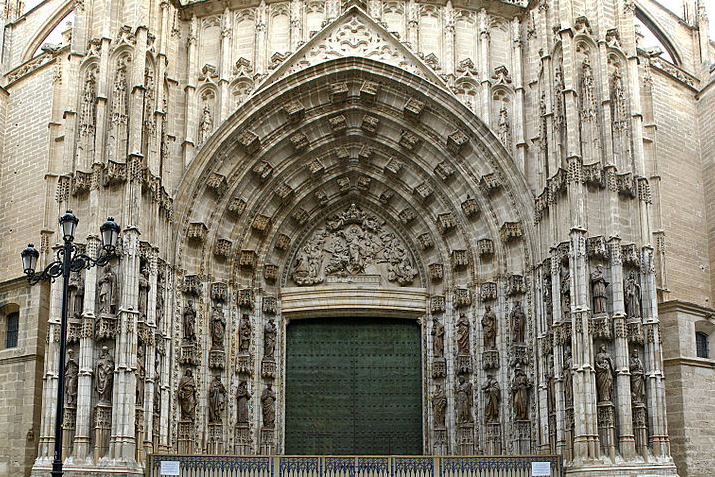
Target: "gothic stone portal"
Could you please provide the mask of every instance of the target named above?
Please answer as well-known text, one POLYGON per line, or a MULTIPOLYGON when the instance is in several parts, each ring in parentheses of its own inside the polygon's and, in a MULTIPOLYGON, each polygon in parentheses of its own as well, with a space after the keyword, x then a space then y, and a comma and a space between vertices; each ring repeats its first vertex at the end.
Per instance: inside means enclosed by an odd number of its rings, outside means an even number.
POLYGON ((286 356, 286 421, 285 448, 286 454, 321 454, 406 455, 422 453, 421 351, 419 326, 412 320, 369 318, 335 318, 294 321, 287 327, 286 356))

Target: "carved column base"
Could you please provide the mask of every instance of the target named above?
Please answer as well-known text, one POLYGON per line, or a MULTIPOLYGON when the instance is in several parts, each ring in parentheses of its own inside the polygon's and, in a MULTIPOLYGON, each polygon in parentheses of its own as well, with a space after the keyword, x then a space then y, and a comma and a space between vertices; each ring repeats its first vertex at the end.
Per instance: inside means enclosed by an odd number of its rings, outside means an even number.
POLYGON ((261 373, 262 377, 267 378, 275 378, 276 374, 276 365, 275 361, 271 358, 263 358, 261 365, 261 373))
POLYGON ((67 456, 71 455, 73 439, 74 439, 76 418, 76 406, 67 406, 64 408, 63 419, 63 444, 62 455, 67 456))
POLYGON ((182 342, 181 351, 180 363, 183 364, 194 365, 198 365, 199 361, 198 351, 197 344, 193 342, 187 341, 182 342))
POLYGON ((94 457, 95 461, 99 460, 102 457, 106 456, 109 450, 109 443, 111 431, 111 413, 112 411, 111 404, 107 402, 100 402, 95 406, 94 413, 94 427, 95 431, 94 440, 94 457))
POLYGON ((234 453, 238 455, 245 455, 252 454, 250 430, 249 426, 246 424, 244 425, 236 425, 234 437, 235 437, 234 449, 234 453))
POLYGON ((435 427, 433 437, 434 435, 433 452, 436 455, 445 455, 448 453, 447 448, 447 432, 446 428, 442 427, 440 428, 436 428, 435 427))
POLYGON ((142 445, 143 441, 144 427, 144 409, 140 407, 135 407, 135 440, 136 444, 135 453, 135 458, 138 464, 143 465, 144 463, 144 451, 142 445))
POLYGON ((180 454, 189 454, 193 453, 194 433, 194 425, 193 421, 181 420, 178 424, 177 447, 177 452, 180 454))
POLYGON ((498 455, 502 454, 502 450, 501 427, 500 423, 496 422, 486 423, 486 455, 498 455))
POLYGON ((499 350, 487 350, 482 353, 482 366, 484 370, 495 369, 495 370, 499 368, 499 350))
POLYGON ((516 454, 523 454, 521 455, 531 454, 531 424, 529 420, 518 420, 514 422, 515 450, 516 454))
POLYGON ((633 403, 633 424, 634 428, 636 452, 645 459, 647 456, 647 444, 648 440, 647 423, 647 409, 645 403, 633 403))
POLYGON ((224 350, 211 350, 209 354, 209 367, 215 369, 223 369, 225 365, 225 354, 224 350))
POLYGON ((248 354, 241 354, 237 356, 236 371, 239 375, 244 375, 253 376, 253 361, 252 357, 248 354))
POLYGON ((442 357, 440 358, 434 358, 432 369, 432 378, 442 378, 446 377, 446 359, 442 357))
POLYGON ((223 427, 222 423, 209 423, 208 425, 207 448, 207 452, 210 454, 223 454, 223 427))
POLYGON ((274 429, 270 428, 262 428, 260 434, 260 453, 263 455, 271 455, 275 453, 275 448, 274 429))
POLYGON ((472 368, 471 365, 471 355, 457 355, 457 374, 469 374, 472 368))
POLYGON ((598 425, 601 454, 611 457, 611 460, 615 460, 616 443, 615 428, 615 411, 613 403, 609 401, 607 402, 599 402, 597 406, 598 408, 598 425))
POLYGON ((474 455, 474 425, 471 423, 463 423, 459 425, 457 432, 457 442, 458 450, 459 454, 464 455, 474 455))

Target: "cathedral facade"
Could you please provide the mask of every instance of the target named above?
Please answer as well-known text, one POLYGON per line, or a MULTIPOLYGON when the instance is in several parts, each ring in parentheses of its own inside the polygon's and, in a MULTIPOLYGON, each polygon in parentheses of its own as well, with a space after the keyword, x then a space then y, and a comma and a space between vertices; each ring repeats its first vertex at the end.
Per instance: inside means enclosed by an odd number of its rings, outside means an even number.
POLYGON ((703 2, 686 0, 682 19, 651 0, 579 0, 318 1, 48 0, 25 12, 21 1, 4 4, 0 128, 0 313, 5 347, 0 352, 0 400, 11 429, 0 437, 0 474, 48 476, 53 457, 58 375, 64 374, 63 452, 66 475, 142 475, 148 454, 373 454, 438 455, 561 454, 569 476, 704 475, 714 464, 711 384, 715 370, 707 345, 715 340, 715 321, 711 307, 715 236, 713 174, 715 89, 710 81, 714 51, 703 2), (62 280, 30 287, 22 274, 18 252, 29 242, 37 243, 42 267, 52 261, 61 238, 56 217, 69 208, 80 218, 75 240, 79 249, 95 257, 101 247, 97 226, 111 215, 122 227, 117 255, 108 265, 71 274, 66 366, 58 369, 62 280), (45 38, 71 14, 60 44, 45 43, 45 38), (639 25, 654 33, 662 47, 649 48, 639 25))

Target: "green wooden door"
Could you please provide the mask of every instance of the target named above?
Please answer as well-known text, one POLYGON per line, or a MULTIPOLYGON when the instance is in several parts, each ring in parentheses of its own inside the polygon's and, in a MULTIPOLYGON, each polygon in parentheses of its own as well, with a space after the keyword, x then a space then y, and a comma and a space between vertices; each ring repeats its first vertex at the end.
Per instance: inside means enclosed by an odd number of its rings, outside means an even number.
POLYGON ((289 455, 316 454, 410 455, 422 453, 421 347, 419 326, 412 320, 372 318, 335 318, 294 321, 288 326, 286 353, 286 405, 285 453, 289 455))

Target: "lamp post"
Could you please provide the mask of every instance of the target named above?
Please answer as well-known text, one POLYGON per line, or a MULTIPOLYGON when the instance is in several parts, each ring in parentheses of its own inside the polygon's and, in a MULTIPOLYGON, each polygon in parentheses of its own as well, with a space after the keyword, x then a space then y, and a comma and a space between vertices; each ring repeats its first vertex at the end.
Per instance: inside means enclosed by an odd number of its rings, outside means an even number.
POLYGON ((88 269, 96 265, 102 266, 107 264, 114 256, 120 229, 119 225, 110 217, 100 227, 102 242, 102 253, 95 259, 85 254, 79 252, 77 246, 73 244, 75 230, 79 220, 70 209, 58 219, 63 237, 63 247, 57 251, 56 259, 52 262, 40 273, 36 275, 35 270, 39 256, 38 252, 31 243, 21 253, 23 269, 31 286, 42 280, 49 280, 54 281, 58 276, 63 276, 61 318, 60 326, 59 360, 54 449, 54 457, 51 475, 55 477, 63 476, 62 465, 62 427, 64 400, 64 375, 67 325, 69 282, 70 273, 88 269))

